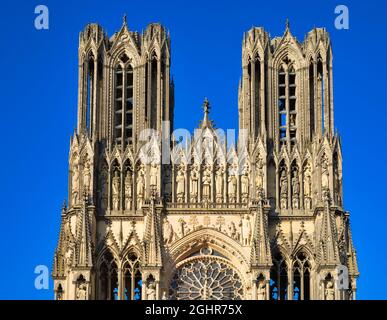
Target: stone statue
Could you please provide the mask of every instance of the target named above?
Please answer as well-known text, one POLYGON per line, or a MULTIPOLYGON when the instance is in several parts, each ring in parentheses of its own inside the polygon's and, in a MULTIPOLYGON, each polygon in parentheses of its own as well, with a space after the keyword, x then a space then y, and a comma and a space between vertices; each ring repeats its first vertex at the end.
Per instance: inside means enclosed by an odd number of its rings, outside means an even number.
POLYGON ((241 179, 241 183, 242 195, 244 195, 248 194, 249 190, 249 180, 248 173, 246 172, 242 175, 241 179))
POLYGON ((216 192, 217 198, 218 198, 222 199, 223 193, 223 182, 224 184, 223 176, 223 172, 222 168, 219 168, 216 172, 215 185, 216 183, 216 192))
POLYGON ((208 201, 210 200, 210 193, 211 179, 209 167, 204 170, 203 179, 203 198, 208 201))
POLYGON ((293 195, 297 195, 298 196, 300 192, 300 189, 299 180, 296 172, 295 175, 292 180, 293 195))
POLYGON ((228 228, 229 228, 229 236, 234 239, 237 239, 237 231, 235 223, 232 221, 231 221, 228 228))
POLYGON ((100 189, 99 194, 102 212, 103 211, 107 209, 108 198, 108 196, 107 192, 108 188, 107 181, 108 183, 107 174, 107 169, 103 167, 101 170, 100 181, 100 189))
POLYGON ((144 172, 142 168, 141 167, 138 173, 137 182, 137 196, 141 198, 145 197, 144 196, 145 190, 145 181, 144 172))
POLYGON ((281 196, 287 197, 288 193, 288 182, 285 169, 281 173, 280 181, 281 191, 281 196))
POLYGON ((168 300, 167 294, 166 291, 163 291, 161 300, 168 300))
POLYGON ((196 200, 198 195, 198 174, 197 167, 198 166, 194 165, 191 172, 190 190, 190 192, 192 200, 196 200))
POLYGON ((174 235, 174 231, 172 225, 165 216, 164 221, 163 228, 163 232, 164 242, 167 244, 169 244, 173 242, 174 235))
POLYGON ((157 182, 158 168, 156 164, 152 164, 150 168, 150 186, 153 187, 157 186, 157 182))
POLYGON ((235 202, 236 200, 237 183, 237 179, 235 175, 230 175, 228 179, 228 192, 229 198, 231 202, 235 202))
POLYGON ((183 168, 180 168, 178 172, 178 174, 176 178, 177 188, 177 194, 178 200, 179 202, 183 202, 185 190, 185 179, 184 175, 183 168))
POLYGON ((257 300, 266 300, 266 284, 264 280, 260 280, 262 281, 259 281, 257 289, 257 300))
POLYGON ((322 189, 329 189, 329 175, 327 163, 325 160, 323 160, 322 165, 322 189))
POLYGON ((79 283, 77 287, 76 296, 76 300, 86 300, 86 292, 87 288, 85 283, 79 283))
POLYGON ((154 281, 152 281, 148 283, 147 290, 147 300, 156 300, 156 287, 154 281))
POLYGON ((257 164, 256 171, 255 182, 256 192, 258 195, 258 193, 262 188, 263 190, 263 168, 262 159, 259 159, 257 164))
POLYGON ((243 245, 249 245, 251 237, 251 228, 250 217, 247 215, 245 215, 242 219, 240 224, 242 233, 242 239, 243 245))
POLYGON ((304 196, 306 197, 310 197, 311 195, 311 175, 310 170, 311 169, 307 168, 304 173, 304 196))
POLYGON ((131 209, 132 193, 132 183, 133 185, 132 176, 132 172, 131 174, 130 170, 126 170, 125 185, 125 209, 129 210, 131 209))
POLYGON ((113 210, 119 210, 120 191, 120 182, 119 171, 117 170, 114 171, 114 176, 112 180, 112 192, 113 206, 113 210))
POLYGON ((185 236, 186 222, 185 223, 184 219, 180 218, 178 221, 178 233, 180 238, 184 237, 185 236))
POLYGON ((79 188, 79 174, 78 161, 75 161, 73 165, 72 176, 72 199, 73 205, 77 204, 78 200, 79 188))
POLYGON ((325 300, 335 300, 335 296, 334 285, 332 280, 331 280, 327 282, 325 292, 325 300))
POLYGON ((89 159, 87 159, 84 166, 83 178, 84 190, 88 192, 89 192, 90 188, 91 176, 90 167, 90 163, 89 159))
POLYGON ((288 181, 285 170, 282 170, 280 180, 280 186, 281 190, 280 194, 280 205, 281 209, 286 209, 287 207, 288 188, 288 181))

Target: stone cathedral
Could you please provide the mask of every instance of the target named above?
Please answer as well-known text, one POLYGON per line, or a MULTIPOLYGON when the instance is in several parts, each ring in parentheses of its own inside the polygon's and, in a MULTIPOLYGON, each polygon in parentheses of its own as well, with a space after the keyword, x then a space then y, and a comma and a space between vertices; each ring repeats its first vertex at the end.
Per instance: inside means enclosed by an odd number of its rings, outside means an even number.
POLYGON ((293 36, 288 23, 282 37, 271 38, 263 28, 254 27, 242 36, 242 74, 238 90, 239 134, 232 144, 210 118, 210 103, 206 98, 203 104, 204 113, 192 138, 181 139, 174 132, 174 84, 170 74, 171 47, 169 34, 162 25, 153 22, 142 32, 129 31, 125 17, 121 29, 110 37, 98 24, 89 24, 79 35, 78 124, 71 139, 69 157, 68 201, 63 205, 58 245, 55 252, 53 268, 55 299, 164 300, 174 299, 331 300, 356 298, 356 281, 359 275, 356 256, 351 234, 349 214, 343 207, 341 141, 334 128, 332 61, 332 48, 328 33, 322 28, 313 28, 301 43, 293 36))

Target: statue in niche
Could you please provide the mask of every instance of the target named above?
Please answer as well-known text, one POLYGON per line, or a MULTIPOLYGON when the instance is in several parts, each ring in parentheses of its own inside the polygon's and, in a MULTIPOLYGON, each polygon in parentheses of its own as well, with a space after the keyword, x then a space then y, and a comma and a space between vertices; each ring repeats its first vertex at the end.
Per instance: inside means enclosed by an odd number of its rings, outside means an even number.
POLYGON ((79 190, 79 173, 78 160, 75 160, 73 164, 72 175, 72 201, 73 205, 77 204, 78 200, 79 190))
POLYGON ((263 182, 264 184, 263 177, 264 179, 263 172, 263 165, 262 160, 263 159, 259 158, 257 164, 256 169, 255 184, 257 197, 259 193, 263 188, 263 182))
POLYGON ((145 192, 145 182, 144 171, 142 167, 143 166, 141 166, 138 172, 137 181, 137 195, 140 199, 144 198, 145 192))
POLYGON ((217 202, 221 202, 223 198, 223 182, 224 184, 223 175, 223 168, 221 167, 220 166, 216 172, 215 182, 216 188, 216 196, 217 202))
POLYGON ((322 169, 322 189, 325 190, 329 189, 329 177, 328 166, 326 157, 324 157, 321 165, 322 169))
POLYGON ((308 165, 304 171, 304 205, 306 209, 311 209, 311 200, 312 188, 311 175, 311 171, 309 166, 308 165))
POLYGON ((108 189, 108 180, 107 169, 108 168, 104 167, 101 169, 100 182, 100 189, 99 194, 101 206, 102 211, 105 211, 107 209, 108 197, 107 191, 108 189))
POLYGON ((241 226, 242 241, 243 245, 249 245, 251 237, 251 226, 250 217, 247 215, 245 215, 241 220, 240 226, 241 226))
POLYGON ((164 243, 169 244, 173 242, 174 235, 174 231, 172 225, 168 220, 166 216, 164 219, 163 230, 164 243))
POLYGON ((325 300, 335 300, 335 295, 334 284, 332 280, 329 280, 326 285, 325 294, 325 300))
POLYGON ((113 210, 119 210, 120 190, 120 181, 119 172, 117 168, 114 172, 114 176, 112 180, 112 192, 113 206, 113 210))
POLYGON ((280 200, 281 209, 286 209, 287 207, 288 188, 288 181, 286 173, 286 170, 282 170, 280 180, 280 186, 281 190, 280 195, 280 200))
POLYGON ((76 293, 76 300, 86 300, 86 294, 87 288, 85 283, 84 282, 80 282, 79 284, 78 282, 76 293))
POLYGON ((182 166, 178 171, 177 178, 176 176, 177 190, 177 194, 178 202, 183 202, 184 198, 185 188, 185 183, 184 170, 182 166))
POLYGON ((242 188, 241 186, 242 191, 242 195, 248 195, 249 189, 249 180, 248 173, 246 172, 244 172, 241 178, 241 182, 242 188))
POLYGON ((169 164, 165 169, 163 173, 164 177, 163 179, 164 185, 164 197, 167 202, 170 202, 171 200, 172 187, 171 174, 171 167, 169 164))
POLYGON ((147 291, 146 289, 147 295, 147 300, 156 300, 156 288, 155 283, 154 281, 150 281, 147 286, 147 291))
POLYGON ((129 210, 131 209, 132 193, 132 185, 133 183, 132 178, 132 174, 130 170, 128 169, 126 170, 125 183, 125 209, 129 210))
POLYGON ((208 167, 204 170, 203 175, 203 196, 204 200, 209 201, 210 199, 210 193, 211 179, 210 170, 208 167))
POLYGON ((157 182, 158 168, 157 164, 153 163, 150 167, 150 185, 151 187, 155 187, 157 186, 157 182))
POLYGON ((199 178, 197 165, 196 164, 192 166, 191 174, 190 187, 191 201, 195 201, 197 200, 198 192, 198 180, 199 178))
POLYGON ((257 293, 257 300, 266 300, 266 285, 265 280, 261 280, 258 282, 257 293))
POLYGON ((299 199, 300 187, 298 175, 298 170, 294 171, 294 177, 292 178, 292 182, 293 200, 293 208, 295 209, 299 209, 299 199))
POLYGON ((183 218, 180 218, 178 221, 178 234, 180 238, 184 237, 185 235, 186 227, 186 223, 183 218))
POLYGON ((87 159, 84 166, 83 179, 84 189, 87 193, 88 192, 90 191, 91 173, 90 165, 90 161, 91 160, 87 159))
POLYGON ((228 179, 228 193, 230 202, 235 203, 236 201, 237 183, 237 179, 235 175, 230 175, 228 179))

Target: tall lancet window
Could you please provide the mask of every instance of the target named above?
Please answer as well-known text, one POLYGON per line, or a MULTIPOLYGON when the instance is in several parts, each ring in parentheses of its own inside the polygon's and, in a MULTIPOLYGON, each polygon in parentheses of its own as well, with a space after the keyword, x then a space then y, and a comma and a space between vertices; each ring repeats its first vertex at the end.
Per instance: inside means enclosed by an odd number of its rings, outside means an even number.
POLYGON ((114 102, 114 142, 119 145, 132 143, 133 113, 133 85, 134 81, 133 74, 133 68, 128 57, 124 54, 120 57, 120 62, 115 69, 115 79, 114 102))
POLYGON ((123 105, 122 101, 123 91, 123 71, 121 66, 120 65, 116 67, 115 74, 115 107, 114 116, 114 135, 115 141, 117 144, 121 144, 122 140, 122 121, 123 105))
POLYGON ((285 144, 289 142, 292 145, 294 145, 296 141, 297 123, 297 103, 296 80, 296 72, 293 65, 286 61, 285 61, 279 70, 278 75, 278 102, 279 124, 279 138, 280 144, 285 144))
POLYGON ((310 275, 311 267, 307 257, 304 253, 300 252, 296 255, 296 259, 293 263, 293 300, 310 300, 310 275))
POLYGON ((288 300, 288 267, 286 262, 283 256, 278 252, 274 257, 273 261, 273 265, 271 269, 270 276, 270 296, 271 300, 288 300))
POLYGON ((87 131, 88 129, 90 134, 91 132, 91 117, 94 99, 94 89, 93 91, 94 85, 94 59, 93 55, 90 55, 87 65, 86 84, 86 109, 85 120, 87 131))
POLYGON ((317 99, 318 109, 320 113, 320 118, 319 120, 321 124, 321 132, 323 135, 324 131, 324 111, 325 107, 324 94, 324 80, 325 82, 323 71, 323 65, 321 57, 319 55, 318 59, 317 68, 317 99))
POLYGON ((315 132, 316 129, 315 124, 315 89, 314 78, 315 80, 314 73, 314 66, 315 64, 312 59, 309 65, 309 100, 310 110, 309 108, 310 114, 310 136, 312 137, 315 132))
POLYGON ((125 134, 126 144, 130 144, 132 143, 132 139, 133 117, 133 69, 131 65, 128 65, 126 69, 126 78, 125 85, 126 89, 125 98, 126 103, 125 106, 125 134))

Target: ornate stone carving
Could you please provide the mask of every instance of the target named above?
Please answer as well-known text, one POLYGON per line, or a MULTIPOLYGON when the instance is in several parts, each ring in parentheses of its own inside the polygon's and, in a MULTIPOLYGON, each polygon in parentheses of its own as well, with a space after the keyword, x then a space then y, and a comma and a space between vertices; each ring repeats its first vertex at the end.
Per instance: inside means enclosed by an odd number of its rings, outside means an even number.
POLYGON ((255 183, 256 195, 258 199, 259 197, 259 196, 262 191, 264 183, 263 164, 263 162, 261 158, 259 158, 256 165, 255 183))
POLYGON ((112 194, 113 210, 119 210, 120 194, 120 180, 119 171, 117 168, 114 172, 114 175, 112 181, 112 194))
POLYGON ((78 203, 79 197, 79 164, 77 159, 75 159, 72 168, 72 186, 71 184, 72 190, 72 204, 75 205, 78 203))
POLYGON ((241 228, 242 240, 243 245, 249 245, 250 243, 252 232, 251 224, 249 215, 246 214, 246 215, 242 217, 240 224, 241 228))
POLYGON ((143 202, 145 195, 145 174, 143 166, 141 165, 138 171, 137 182, 137 207, 140 208, 142 207, 143 202))
POLYGON ((83 282, 81 282, 77 284, 76 295, 76 299, 79 300, 86 300, 87 294, 87 287, 85 283, 83 282))
POLYGON ((281 171, 280 182, 280 205, 281 209, 287 209, 288 190, 288 180, 287 176, 286 169, 284 169, 281 171))
POLYGON ((184 167, 182 166, 181 165, 178 171, 176 179, 177 187, 177 198, 178 202, 182 202, 184 201, 185 189, 185 182, 184 167))
POLYGON ((91 179, 91 173, 90 162, 89 158, 87 158, 84 165, 83 176, 83 184, 85 192, 89 193, 90 189, 91 179))
POLYGON ((210 191, 211 193, 211 170, 209 166, 206 166, 203 172, 203 179, 202 184, 203 182, 203 199, 205 202, 209 202, 211 198, 210 191))
POLYGON ((125 183, 125 209, 128 210, 132 209, 132 187, 133 183, 132 178, 132 174, 130 170, 128 169, 126 170, 125 183))
POLYGON ((217 203, 221 203, 223 201, 224 183, 224 168, 221 166, 219 166, 216 172, 215 182, 216 196, 216 201, 217 203))
POLYGON ((152 163, 150 167, 150 186, 153 187, 157 187, 158 175, 158 168, 157 164, 153 163, 152 163))
POLYGON ((165 217, 164 220, 163 227, 163 231, 164 243, 169 244, 171 244, 174 240, 175 232, 174 232, 172 224, 169 222, 167 217, 165 217))
POLYGON ((334 284, 332 280, 330 280, 326 283, 325 296, 325 300, 335 300, 335 293, 334 284))
POLYGON ((258 280, 257 293, 257 300, 266 300, 266 284, 265 280, 260 280, 259 282, 258 280))
POLYGON ((234 203, 236 202, 237 186, 237 177, 234 175, 230 175, 228 179, 228 192, 229 202, 234 203))
POLYGON ((191 166, 190 183, 190 201, 193 202, 197 202, 198 192, 198 181, 199 177, 198 166, 199 165, 195 164, 191 166))
POLYGON ((147 294, 147 300, 156 300, 156 286, 154 281, 150 281, 147 286, 146 288, 147 294))

